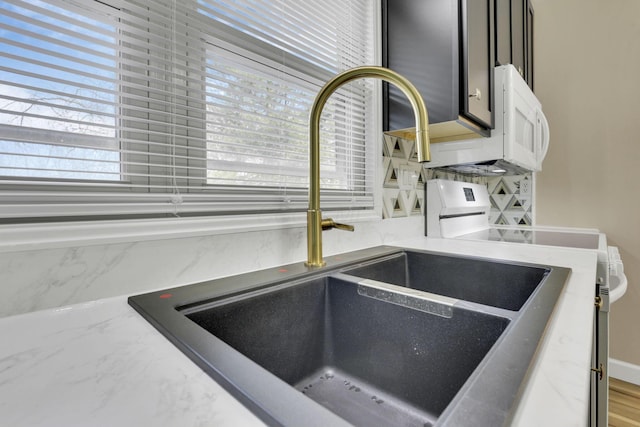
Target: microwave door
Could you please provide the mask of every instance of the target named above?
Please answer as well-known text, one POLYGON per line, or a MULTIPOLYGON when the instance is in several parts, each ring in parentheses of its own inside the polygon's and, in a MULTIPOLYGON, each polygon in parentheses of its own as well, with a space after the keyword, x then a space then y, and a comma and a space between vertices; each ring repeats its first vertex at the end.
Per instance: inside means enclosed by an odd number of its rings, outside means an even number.
POLYGON ((532 171, 539 171, 539 158, 538 139, 540 135, 537 117, 537 108, 525 102, 516 103, 508 120, 510 122, 506 127, 505 144, 504 148, 505 152, 505 160, 532 171))

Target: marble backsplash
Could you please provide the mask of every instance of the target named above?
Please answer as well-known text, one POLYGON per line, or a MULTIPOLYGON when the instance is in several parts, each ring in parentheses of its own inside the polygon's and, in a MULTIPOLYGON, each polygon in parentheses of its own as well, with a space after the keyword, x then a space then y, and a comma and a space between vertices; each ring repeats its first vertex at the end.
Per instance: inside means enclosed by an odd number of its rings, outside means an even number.
MULTIPOLYGON (((0 317, 57 307, 109 297, 147 292, 297 262, 306 260, 306 229, 302 227, 284 229, 124 243, 93 245, 0 253, 1 288, 0 317)), ((421 216, 410 217, 357 223, 355 233, 332 230, 323 234, 324 256, 390 243, 397 240, 413 237, 425 228, 421 216)))

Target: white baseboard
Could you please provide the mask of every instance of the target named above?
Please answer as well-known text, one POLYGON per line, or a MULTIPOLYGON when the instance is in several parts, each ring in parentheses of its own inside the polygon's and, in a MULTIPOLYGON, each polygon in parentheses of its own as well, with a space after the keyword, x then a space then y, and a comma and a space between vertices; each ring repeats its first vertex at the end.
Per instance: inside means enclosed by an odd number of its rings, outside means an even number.
POLYGON ((610 358, 609 361, 609 376, 618 379, 638 385, 640 385, 640 366, 636 365, 616 359, 610 358))

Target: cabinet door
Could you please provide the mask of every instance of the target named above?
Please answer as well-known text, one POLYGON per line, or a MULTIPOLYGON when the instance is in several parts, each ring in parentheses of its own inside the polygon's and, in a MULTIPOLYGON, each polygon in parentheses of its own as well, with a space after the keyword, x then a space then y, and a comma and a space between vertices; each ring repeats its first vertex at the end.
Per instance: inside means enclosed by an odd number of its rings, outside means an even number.
POLYGON ((533 7, 531 2, 527 1, 527 5, 526 38, 526 74, 525 78, 532 91, 534 87, 533 85, 534 77, 534 54, 533 56, 534 48, 533 42, 534 34, 534 14, 533 7))
POLYGON ((533 39, 534 17, 532 3, 527 0, 496 0, 495 9, 496 65, 513 64, 533 90, 533 39))
MULTIPOLYGON (((404 76, 415 85, 427 105, 430 124, 447 122, 457 119, 459 112, 457 40, 458 32, 458 9, 456 0, 389 0, 383 2, 383 64, 404 76)), ((385 130, 395 130, 415 126, 414 113, 405 95, 393 85, 387 85, 385 100, 386 113, 385 130)))
POLYGON ((496 51, 496 65, 505 65, 511 63, 511 0, 495 0, 495 17, 496 51))
POLYGON ((463 4, 463 34, 462 38, 463 86, 460 91, 461 99, 460 106, 465 106, 464 111, 478 121, 488 127, 493 127, 492 112, 492 73, 494 61, 493 56, 493 0, 465 0, 463 4))
POLYGON ((526 47, 525 42, 525 15, 526 0, 511 0, 511 37, 512 41, 511 50, 511 62, 524 78, 526 69, 525 58, 526 47))

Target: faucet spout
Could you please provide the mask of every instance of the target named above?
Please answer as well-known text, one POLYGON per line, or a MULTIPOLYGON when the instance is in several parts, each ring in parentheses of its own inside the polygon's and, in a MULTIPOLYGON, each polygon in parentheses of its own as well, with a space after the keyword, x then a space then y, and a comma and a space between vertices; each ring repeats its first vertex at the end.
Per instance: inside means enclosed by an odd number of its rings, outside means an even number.
POLYGON ((407 96, 414 110, 416 126, 416 139, 417 155, 420 162, 430 161, 428 125, 428 114, 424 101, 415 87, 410 81, 390 69, 374 66, 365 66, 355 68, 342 72, 326 83, 316 96, 310 112, 310 171, 309 194, 309 207, 307 213, 307 240, 308 258, 306 265, 312 267, 319 267, 325 264, 322 254, 322 239, 323 221, 320 208, 320 120, 322 111, 327 100, 338 88, 347 83, 360 78, 375 78, 383 80, 395 85, 407 96))

